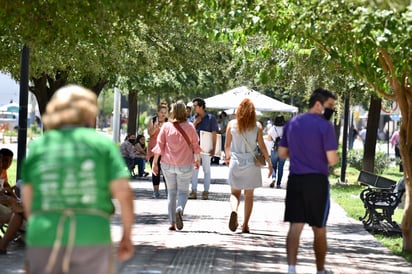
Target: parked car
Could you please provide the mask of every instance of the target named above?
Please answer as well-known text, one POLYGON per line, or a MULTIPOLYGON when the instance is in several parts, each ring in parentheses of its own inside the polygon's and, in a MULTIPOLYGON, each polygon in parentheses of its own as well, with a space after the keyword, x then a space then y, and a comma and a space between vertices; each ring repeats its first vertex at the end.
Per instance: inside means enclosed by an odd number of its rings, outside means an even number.
POLYGON ((18 115, 17 113, 9 112, 0 112, 0 123, 1 127, 4 127, 4 125, 8 124, 8 129, 18 129, 18 124, 19 122, 18 115))

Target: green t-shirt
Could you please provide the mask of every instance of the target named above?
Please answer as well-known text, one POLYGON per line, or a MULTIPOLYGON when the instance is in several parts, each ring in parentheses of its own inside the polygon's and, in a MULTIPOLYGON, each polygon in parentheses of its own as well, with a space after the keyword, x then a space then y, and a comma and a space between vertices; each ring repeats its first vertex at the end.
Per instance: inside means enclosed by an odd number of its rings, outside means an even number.
POLYGON ((57 225, 64 209, 73 209, 76 213, 73 217, 67 218, 64 223, 64 231, 62 245, 66 245, 70 226, 75 220, 75 246, 105 245, 111 243, 110 230, 110 219, 101 215, 91 214, 86 211, 97 210, 103 212, 109 216, 113 211, 113 205, 111 200, 110 181, 120 178, 128 178, 129 174, 118 148, 110 139, 98 133, 93 129, 80 127, 73 127, 59 130, 49 130, 41 137, 30 144, 29 153, 23 164, 22 171, 23 184, 31 184, 33 188, 32 214, 28 222, 26 239, 29 246, 52 246, 56 238, 57 225))

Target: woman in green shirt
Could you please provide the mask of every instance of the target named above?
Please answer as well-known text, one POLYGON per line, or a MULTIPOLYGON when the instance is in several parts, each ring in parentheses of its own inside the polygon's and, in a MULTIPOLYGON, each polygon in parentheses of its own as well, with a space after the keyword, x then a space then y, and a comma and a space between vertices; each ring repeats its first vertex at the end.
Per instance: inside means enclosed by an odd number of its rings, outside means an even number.
POLYGON ((129 185, 129 175, 123 159, 117 147, 113 142, 97 133, 94 128, 97 111, 97 99, 95 93, 79 86, 70 85, 59 89, 53 96, 46 109, 43 119, 44 125, 47 130, 44 135, 31 143, 29 153, 22 168, 23 182, 23 202, 28 219, 26 243, 27 242, 26 264, 28 273, 113 273, 114 265, 111 254, 110 217, 114 210, 111 198, 117 199, 120 205, 123 225, 123 236, 118 249, 118 258, 122 260, 130 258, 134 252, 131 240, 131 230, 134 220, 132 192, 129 185))

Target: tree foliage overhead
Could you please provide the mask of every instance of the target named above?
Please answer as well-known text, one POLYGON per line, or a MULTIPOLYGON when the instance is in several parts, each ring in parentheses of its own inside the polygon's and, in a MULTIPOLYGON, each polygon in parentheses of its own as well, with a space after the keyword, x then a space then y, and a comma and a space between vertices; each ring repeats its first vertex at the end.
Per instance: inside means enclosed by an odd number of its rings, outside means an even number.
POLYGON ((92 89, 98 94, 107 82, 114 86, 120 77, 129 80, 130 91, 140 86, 142 92, 171 92, 177 94, 187 91, 184 87, 201 89, 213 82, 199 84, 204 76, 209 75, 222 81, 215 81, 216 87, 225 82, 222 72, 222 66, 229 55, 224 46, 208 42, 204 34, 186 28, 183 22, 188 20, 187 12, 195 11, 196 4, 191 1, 182 1, 178 3, 173 1, 109 1, 73 0, 63 1, 43 0, 41 1, 0 1, 3 7, 0 13, 0 23, 3 27, 0 31, 0 71, 9 72, 15 79, 19 79, 19 67, 20 51, 23 45, 30 47, 30 75, 33 85, 30 90, 36 94, 42 112, 48 100, 57 88, 70 82, 79 83, 92 89))

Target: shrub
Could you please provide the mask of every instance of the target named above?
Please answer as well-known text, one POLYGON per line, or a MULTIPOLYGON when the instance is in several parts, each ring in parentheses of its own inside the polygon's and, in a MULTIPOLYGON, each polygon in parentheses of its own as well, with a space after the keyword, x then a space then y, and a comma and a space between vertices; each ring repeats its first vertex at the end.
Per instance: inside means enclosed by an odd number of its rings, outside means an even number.
MULTIPOLYGON (((384 152, 376 152, 375 156, 374 173, 378 174, 382 174, 387 167, 390 163, 390 159, 389 158, 384 152)), ((363 150, 349 150, 347 156, 347 163, 360 171, 362 169, 363 159, 363 150)))

